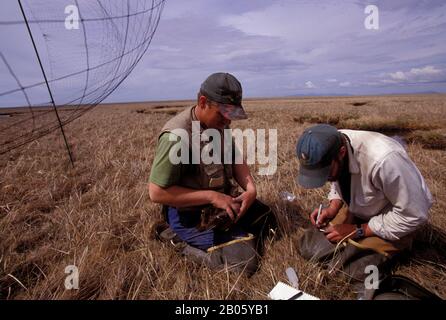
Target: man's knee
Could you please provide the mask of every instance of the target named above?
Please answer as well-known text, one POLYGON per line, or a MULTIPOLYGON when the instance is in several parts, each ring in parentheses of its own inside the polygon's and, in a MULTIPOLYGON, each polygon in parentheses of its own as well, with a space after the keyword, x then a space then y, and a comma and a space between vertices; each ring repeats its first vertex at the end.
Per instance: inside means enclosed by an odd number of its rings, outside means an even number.
POLYGON ((259 258, 254 246, 254 241, 252 239, 248 241, 243 241, 236 243, 227 245, 209 252, 204 251, 186 244, 185 243, 181 250, 181 254, 189 260, 199 264, 204 265, 214 270, 226 268, 232 271, 241 272, 246 274, 249 276, 253 274, 258 270, 259 264, 259 258))
POLYGON ((324 234, 318 230, 314 228, 310 228, 305 230, 304 234, 299 238, 298 245, 298 249, 300 254, 304 259, 318 261, 322 261, 333 254, 336 249, 336 245, 327 240, 324 234))
POLYGON ((231 269, 240 272, 250 275, 254 274, 258 270, 259 264, 259 258, 257 253, 255 249, 255 244, 253 239, 248 241, 243 241, 225 246, 219 249, 218 253, 221 257, 222 265, 226 266, 231 269))

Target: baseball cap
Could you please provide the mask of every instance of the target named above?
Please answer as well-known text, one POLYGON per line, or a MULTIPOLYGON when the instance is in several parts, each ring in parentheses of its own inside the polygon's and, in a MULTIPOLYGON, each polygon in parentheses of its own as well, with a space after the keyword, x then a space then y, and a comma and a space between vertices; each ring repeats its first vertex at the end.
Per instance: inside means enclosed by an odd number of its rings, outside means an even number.
POLYGON ((232 75, 228 73, 223 73, 219 72, 210 75, 202 84, 200 88, 200 92, 213 102, 217 103, 221 113, 227 118, 231 120, 246 119, 248 118, 241 104, 242 100, 242 88, 240 82, 232 75))
POLYGON ((306 129, 298 140, 296 147, 296 151, 300 164, 300 168, 298 178, 298 183, 305 188, 318 188, 323 186, 326 182, 328 178, 332 161, 339 151, 342 145, 342 140, 341 133, 333 126, 325 124, 319 124, 306 129))

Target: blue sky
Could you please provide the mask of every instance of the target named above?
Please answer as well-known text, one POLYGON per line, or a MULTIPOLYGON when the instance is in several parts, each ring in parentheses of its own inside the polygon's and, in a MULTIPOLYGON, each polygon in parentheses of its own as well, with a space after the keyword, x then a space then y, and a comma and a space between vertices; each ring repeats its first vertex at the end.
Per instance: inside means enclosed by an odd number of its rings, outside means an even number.
MULTIPOLYGON (((194 99, 202 81, 211 73, 221 71, 233 73, 242 83, 245 97, 262 97, 302 95, 349 94, 379 94, 429 92, 446 92, 446 1, 398 0, 357 1, 253 0, 249 1, 231 0, 167 0, 157 32, 147 53, 123 84, 107 98, 105 102, 180 99, 194 99), (367 30, 364 25, 367 14, 363 11, 368 4, 376 5, 379 10, 379 30, 367 30)), ((25 69, 29 78, 36 79, 40 76, 33 59, 18 56, 11 59, 21 68, 25 69)), ((17 46, 23 54, 31 49, 25 39, 17 36, 9 46, 17 46)), ((1 47, 5 47, 10 39, 0 32, 1 47)), ((5 8, 16 5, 16 1, 8 0, 1 5, 5 8)), ((1 68, 1 78, 9 77, 1 68)), ((4 89, 0 80, 0 93, 4 89)))

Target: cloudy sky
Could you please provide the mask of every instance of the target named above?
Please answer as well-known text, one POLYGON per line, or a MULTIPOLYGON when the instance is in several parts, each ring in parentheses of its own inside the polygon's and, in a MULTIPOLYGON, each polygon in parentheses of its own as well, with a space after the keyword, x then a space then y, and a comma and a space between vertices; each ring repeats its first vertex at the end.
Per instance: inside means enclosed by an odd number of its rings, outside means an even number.
MULTIPOLYGON (((180 99, 193 99, 201 83, 210 73, 221 71, 233 73, 242 83, 245 97, 262 97, 304 95, 413 93, 420 92, 446 92, 446 2, 442 0, 392 0, 358 1, 252 0, 248 1, 232 0, 167 0, 158 29, 147 53, 130 75, 115 92, 107 98, 105 102, 180 99), (364 23, 368 16, 364 9, 370 4, 377 5, 379 16, 379 29, 367 29, 364 23)), ((21 68, 35 71, 35 62, 32 58, 20 61, 21 68)), ((15 6, 16 1, 7 0, 2 6, 15 6)), ((8 77, 4 68, 0 69, 2 79, 8 77)), ((0 92, 5 90, 0 80, 0 92)), ((6 46, 2 37, 0 46, 6 46)), ((37 69, 34 77, 40 77, 37 69)), ((16 41, 15 45, 25 47, 16 41)))

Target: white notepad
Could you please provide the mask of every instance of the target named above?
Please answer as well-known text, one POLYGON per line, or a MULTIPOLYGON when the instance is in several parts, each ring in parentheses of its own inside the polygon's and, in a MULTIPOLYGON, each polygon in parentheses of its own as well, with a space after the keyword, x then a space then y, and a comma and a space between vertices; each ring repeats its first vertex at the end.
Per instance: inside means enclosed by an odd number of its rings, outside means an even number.
MULTIPOLYGON (((284 283, 279 281, 277 284, 271 291, 268 295, 269 298, 273 300, 288 300, 301 291, 299 290, 294 288, 284 283)), ((302 292, 304 293, 300 296, 291 300, 320 300, 320 299, 312 295, 302 292)))

